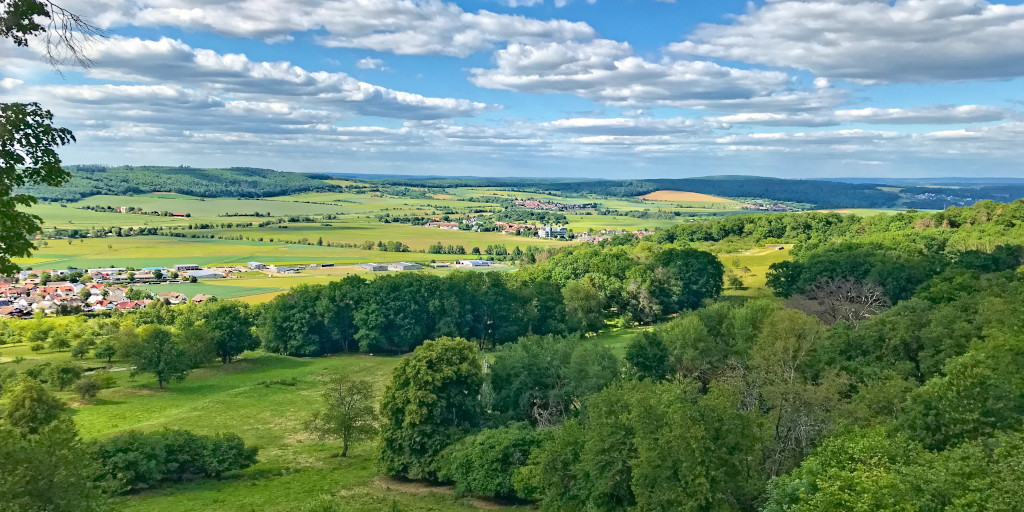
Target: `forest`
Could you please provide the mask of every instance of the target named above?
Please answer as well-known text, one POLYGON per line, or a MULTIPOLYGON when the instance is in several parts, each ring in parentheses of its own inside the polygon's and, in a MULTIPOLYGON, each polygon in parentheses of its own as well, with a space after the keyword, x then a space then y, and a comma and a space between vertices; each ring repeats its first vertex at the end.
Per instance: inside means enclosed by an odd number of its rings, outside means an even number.
POLYGON ((98 165, 80 165, 66 167, 74 175, 68 182, 58 187, 35 185, 19 188, 19 192, 30 194, 40 200, 54 202, 72 202, 96 195, 127 195, 157 192, 168 192, 203 197, 239 197, 250 198, 276 196, 315 191, 337 191, 342 188, 323 181, 326 176, 273 171, 268 169, 234 167, 226 169, 200 169, 188 167, 146 166, 130 166, 110 167, 98 165))

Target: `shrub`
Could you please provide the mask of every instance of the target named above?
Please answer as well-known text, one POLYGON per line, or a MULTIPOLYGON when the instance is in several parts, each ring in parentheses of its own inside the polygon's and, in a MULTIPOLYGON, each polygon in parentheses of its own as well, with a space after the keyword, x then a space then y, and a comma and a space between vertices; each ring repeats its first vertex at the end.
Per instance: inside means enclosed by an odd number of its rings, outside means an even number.
POLYGON ((513 475, 515 471, 526 464, 532 450, 540 441, 541 431, 536 431, 526 423, 518 423, 508 427, 481 431, 450 446, 442 453, 439 465, 439 478, 454 482, 458 493, 470 493, 482 496, 504 498, 524 497, 517 495, 513 486, 513 475))
POLYGON ((88 377, 76 382, 73 386, 74 391, 77 393, 82 400, 88 400, 94 398, 103 387, 101 383, 94 377, 88 377))
POLYGON ((168 429, 160 432, 149 433, 130 431, 96 443, 94 449, 109 475, 121 482, 128 489, 148 488, 165 481, 181 481, 202 478, 216 478, 228 472, 243 469, 255 464, 258 450, 254 447, 247 447, 237 434, 222 434, 214 436, 200 435, 189 431, 168 429))

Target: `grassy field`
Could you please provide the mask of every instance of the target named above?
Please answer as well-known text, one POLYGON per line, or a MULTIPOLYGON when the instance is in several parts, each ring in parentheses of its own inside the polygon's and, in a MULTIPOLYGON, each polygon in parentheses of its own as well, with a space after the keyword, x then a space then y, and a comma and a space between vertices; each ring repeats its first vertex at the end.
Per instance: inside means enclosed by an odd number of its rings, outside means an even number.
POLYGON ((719 258, 725 266, 727 273, 731 272, 739 276, 744 284, 744 288, 739 290, 726 289, 724 295, 728 297, 767 297, 772 295, 766 284, 766 275, 771 264, 783 261, 790 258, 791 245, 787 245, 781 250, 774 248, 755 248, 738 253, 719 254, 719 258))
MULTIPOLYGON (((171 383, 163 390, 157 390, 155 379, 145 374, 132 378, 127 371, 113 371, 118 386, 101 392, 91 404, 81 404, 71 392, 59 393, 62 399, 74 405, 73 416, 84 439, 100 439, 128 429, 155 430, 167 427, 188 429, 200 433, 236 432, 249 444, 260 447, 259 463, 227 478, 166 487, 119 498, 120 509, 129 512, 171 512, 201 510, 232 512, 294 512, 320 494, 340 497, 347 510, 373 512, 392 509, 407 511, 469 511, 481 508, 504 510, 500 505, 469 499, 456 499, 448 487, 396 482, 376 476, 371 443, 354 446, 348 458, 339 458, 340 443, 318 441, 304 431, 303 423, 317 405, 319 378, 335 373, 373 381, 379 394, 399 359, 356 355, 324 358, 293 358, 252 351, 230 365, 215 364, 196 370, 182 383, 171 383)), ((68 352, 31 352, 25 344, 0 347, 4 365, 18 355, 27 358, 17 366, 22 369, 47 361, 68 360, 68 352)), ((86 358, 87 365, 101 362, 86 358)), ((114 360, 115 369, 124 365, 114 360)))

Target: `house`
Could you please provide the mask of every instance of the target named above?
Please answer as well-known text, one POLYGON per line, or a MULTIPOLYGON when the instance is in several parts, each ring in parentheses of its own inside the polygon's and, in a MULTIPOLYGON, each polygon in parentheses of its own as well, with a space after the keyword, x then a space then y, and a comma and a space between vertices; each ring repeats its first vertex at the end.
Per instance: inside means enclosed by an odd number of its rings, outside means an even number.
POLYGON ((388 264, 388 268, 391 270, 396 271, 402 271, 419 270, 423 268, 421 265, 415 263, 403 262, 396 262, 388 264))
POLYGON ((172 216, 175 217, 187 217, 190 216, 186 213, 172 213, 172 216))
POLYGON ((247 268, 251 270, 266 270, 268 267, 264 264, 260 262, 253 261, 247 263, 247 268))
POLYGON ((223 272, 212 270, 206 269, 208 270, 199 270, 189 271, 188 274, 189 278, 194 277, 197 279, 207 279, 224 278, 225 276, 223 272))
POLYGON ((197 264, 179 264, 174 266, 174 271, 179 273, 184 272, 193 271, 197 271, 202 268, 197 264))
POLYGON ((373 271, 387 271, 389 267, 385 264, 381 263, 365 263, 356 265, 356 267, 364 270, 373 271))
POLYGON ((198 294, 192 298, 191 302, 196 304, 200 304, 209 300, 214 297, 213 296, 204 294, 198 294))
POLYGON ((488 267, 492 265, 492 262, 485 260, 458 260, 455 265, 459 267, 465 268, 469 268, 488 267))
POLYGON ((452 222, 428 222, 426 225, 427 227, 438 228, 446 230, 459 230, 459 224, 452 222))
POLYGON ((156 297, 161 300, 164 300, 168 303, 172 305, 187 303, 188 301, 188 297, 182 293, 174 292, 162 292, 156 294, 156 297))

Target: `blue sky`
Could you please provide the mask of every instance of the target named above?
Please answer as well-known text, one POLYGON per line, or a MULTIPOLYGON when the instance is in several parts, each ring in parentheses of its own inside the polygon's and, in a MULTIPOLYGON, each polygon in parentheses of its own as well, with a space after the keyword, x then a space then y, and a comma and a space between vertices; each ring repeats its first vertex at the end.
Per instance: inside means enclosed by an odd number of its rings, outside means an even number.
POLYGON ((87 70, 66 66, 59 75, 39 56, 39 43, 26 50, 0 45, 0 101, 41 101, 79 140, 61 152, 68 163, 258 166, 291 171, 468 175, 568 176, 622 178, 747 174, 793 177, 1023 176, 1024 138, 1024 5, 980 0, 774 0, 765 2, 676 0, 66 0, 60 4, 102 26, 108 37, 90 42, 86 50, 93 63, 87 70))

